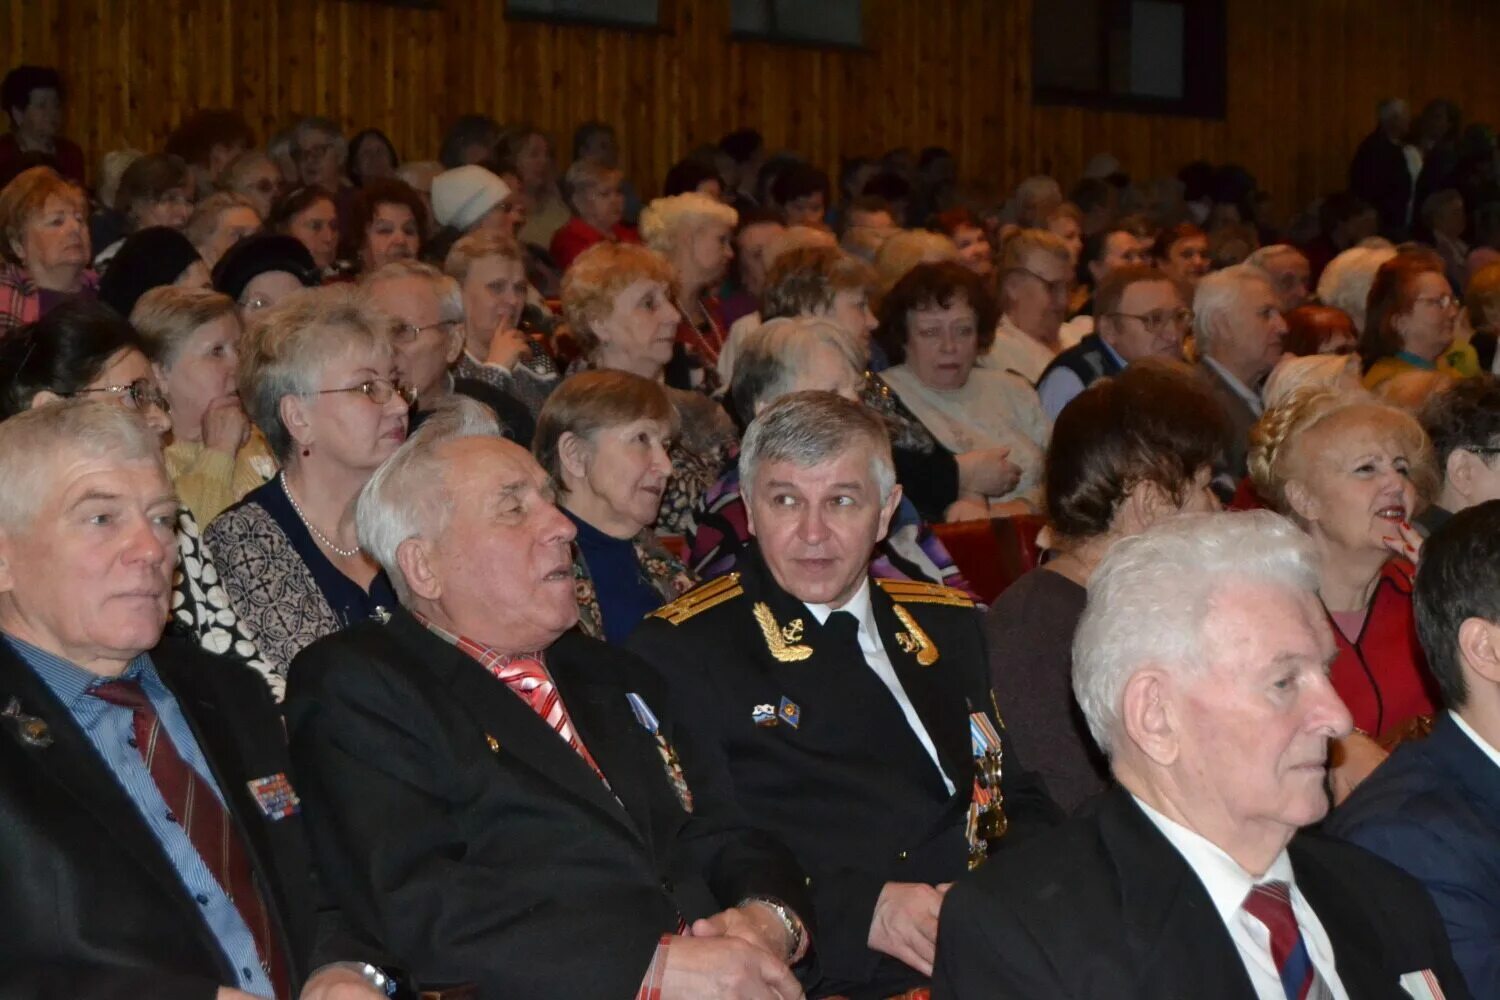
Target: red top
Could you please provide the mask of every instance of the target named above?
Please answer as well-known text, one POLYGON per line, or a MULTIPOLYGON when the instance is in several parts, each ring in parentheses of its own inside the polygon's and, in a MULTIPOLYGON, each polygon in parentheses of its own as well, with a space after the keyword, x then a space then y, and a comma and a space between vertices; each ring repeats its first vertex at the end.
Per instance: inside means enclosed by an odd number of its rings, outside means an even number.
POLYGON ((641 240, 635 228, 621 223, 615 224, 607 235, 574 215, 554 233, 549 251, 557 269, 566 270, 576 257, 593 245, 607 240, 624 243, 639 244, 641 240))
MULTIPOLYGON (((84 157, 80 147, 66 138, 58 137, 55 141, 56 151, 49 164, 64 178, 80 186, 84 186, 84 157)), ((13 131, 0 136, 0 185, 6 183, 20 172, 22 158, 25 154, 20 148, 13 131)))
POLYGON ((1404 560, 1393 559, 1383 568, 1357 642, 1351 644, 1330 618, 1339 651, 1331 669, 1331 682, 1353 716, 1355 726, 1378 739, 1419 716, 1434 714, 1437 691, 1416 636, 1411 596, 1414 567, 1404 560))

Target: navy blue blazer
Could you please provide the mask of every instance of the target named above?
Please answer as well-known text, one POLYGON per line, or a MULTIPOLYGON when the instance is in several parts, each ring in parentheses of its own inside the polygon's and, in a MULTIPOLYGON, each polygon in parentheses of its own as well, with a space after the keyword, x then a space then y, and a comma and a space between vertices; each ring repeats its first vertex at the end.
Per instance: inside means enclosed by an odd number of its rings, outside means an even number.
POLYGON ((1500 997, 1500 769, 1445 712, 1427 739, 1402 744, 1328 819, 1323 831, 1359 845, 1406 870, 1426 885, 1445 923, 1456 961, 1475 996, 1500 997))

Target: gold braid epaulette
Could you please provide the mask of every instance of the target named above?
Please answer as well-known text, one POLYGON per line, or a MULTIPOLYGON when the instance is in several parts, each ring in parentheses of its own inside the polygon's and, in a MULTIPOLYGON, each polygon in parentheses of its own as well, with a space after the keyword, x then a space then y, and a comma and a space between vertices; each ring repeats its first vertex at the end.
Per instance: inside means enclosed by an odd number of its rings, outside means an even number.
POLYGON ((742 594, 743 590, 739 585, 740 573, 731 573, 707 582, 653 612, 651 617, 661 618, 674 625, 681 624, 699 613, 742 594))
POLYGON ((938 604, 961 607, 975 607, 974 601, 966 592, 922 581, 876 578, 875 583, 895 601, 905 604, 923 603, 938 604))

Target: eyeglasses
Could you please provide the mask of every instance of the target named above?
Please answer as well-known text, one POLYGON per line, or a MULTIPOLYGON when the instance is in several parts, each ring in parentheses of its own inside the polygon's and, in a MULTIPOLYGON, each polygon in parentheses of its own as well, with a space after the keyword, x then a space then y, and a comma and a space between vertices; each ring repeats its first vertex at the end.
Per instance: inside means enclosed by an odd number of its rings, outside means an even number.
POLYGON ((1427 297, 1416 297, 1413 302, 1425 304, 1436 304, 1440 309, 1445 310, 1460 305, 1461 301, 1457 296, 1450 294, 1446 294, 1441 296, 1427 297))
POLYGON ((1164 333, 1188 328, 1193 322, 1194 314, 1189 308, 1180 308, 1173 310, 1154 310, 1145 314, 1127 314, 1119 312, 1106 314, 1111 317, 1135 319, 1142 322, 1146 329, 1153 333, 1164 333))
POLYGON ((459 324, 459 320, 441 320, 435 323, 419 326, 403 322, 393 323, 390 328, 393 341, 398 344, 409 344, 413 342, 424 332, 431 329, 438 329, 446 332, 450 331, 459 324))
POLYGON ((390 401, 393 395, 398 395, 410 406, 415 404, 417 397, 416 389, 384 378, 374 378, 352 386, 315 391, 313 394, 327 394, 357 392, 362 394, 374 404, 383 405, 390 401))
POLYGON ((170 408, 168 400, 150 380, 142 378, 125 385, 117 385, 77 390, 72 396, 76 396, 94 393, 109 393, 122 396, 126 405, 134 409, 143 410, 149 406, 154 406, 166 413, 170 408))
POLYGON ((1041 283, 1045 287, 1048 294, 1054 297, 1065 298, 1071 291, 1071 281, 1067 278, 1050 280, 1028 268, 1022 267, 1013 268, 1014 272, 1028 275, 1041 283))

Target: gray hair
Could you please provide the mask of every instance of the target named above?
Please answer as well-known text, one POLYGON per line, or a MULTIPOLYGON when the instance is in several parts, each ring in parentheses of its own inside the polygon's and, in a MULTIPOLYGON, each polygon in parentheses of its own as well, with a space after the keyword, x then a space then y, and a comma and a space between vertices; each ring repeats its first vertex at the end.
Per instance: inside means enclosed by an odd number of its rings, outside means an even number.
POLYGON ((1244 264, 1257 269, 1268 276, 1271 274, 1272 263, 1276 260, 1285 257, 1306 257, 1295 247, 1283 243, 1261 247, 1253 252, 1245 259, 1244 264))
POLYGON ((239 394, 250 418, 262 432, 278 460, 285 465, 294 447, 292 438, 282 419, 279 405, 285 396, 308 396, 318 391, 325 365, 348 352, 362 349, 389 356, 392 350, 388 320, 368 304, 362 291, 354 287, 332 285, 298 291, 256 315, 242 343, 239 394))
POLYGON ((500 425, 492 409, 463 395, 454 395, 434 409, 417 430, 376 470, 359 494, 356 505, 356 527, 359 544, 387 573, 399 598, 406 603, 410 594, 396 555, 402 542, 414 537, 436 537, 445 530, 453 502, 444 473, 444 462, 436 453, 445 442, 472 437, 501 437, 500 425))
POLYGON ((76 456, 88 459, 109 458, 121 462, 149 461, 160 469, 164 480, 170 483, 157 434, 147 426, 139 414, 114 403, 85 396, 37 406, 0 422, 0 481, 6 484, 0 492, 0 530, 23 531, 40 511, 54 485, 53 476, 62 465, 62 458, 76 456))
POLYGON ((1343 310, 1350 317, 1357 331, 1362 333, 1365 325, 1369 292, 1380 266, 1396 255, 1395 247, 1374 247, 1358 246, 1341 252, 1330 261, 1320 276, 1317 287, 1317 297, 1321 303, 1343 310))
POLYGON ((564 176, 564 192, 568 203, 576 209, 576 199, 579 194, 600 189, 611 181, 623 177, 623 171, 613 167, 608 167, 591 160, 578 159, 571 164, 564 176))
POLYGON ((406 259, 399 259, 388 262, 362 278, 359 286, 367 292, 375 285, 384 281, 408 278, 420 278, 429 282, 439 302, 442 322, 461 323, 464 318, 462 292, 458 281, 432 265, 421 261, 406 259))
POLYGON ((774 400, 787 394, 796 381, 798 372, 806 366, 814 350, 820 346, 835 350, 857 375, 864 370, 864 359, 847 331, 841 326, 829 320, 813 317, 793 317, 770 320, 743 337, 735 355, 730 393, 736 410, 745 419, 753 418, 757 404, 774 400))
POLYGON ((891 496, 896 480, 889 438, 884 422, 871 410, 831 392, 821 391, 800 391, 785 395, 774 402, 750 423, 742 442, 738 465, 741 495, 749 502, 757 468, 761 462, 790 462, 802 468, 809 468, 833 460, 862 438, 871 449, 871 472, 883 504, 891 496))
POLYGON ((1317 557, 1310 539, 1289 520, 1267 511, 1178 516, 1118 543, 1106 556, 1089 580, 1087 605, 1072 642, 1072 688, 1095 741, 1106 754, 1112 754, 1119 734, 1123 692, 1132 675, 1149 663, 1186 671, 1201 667, 1209 607, 1221 589, 1232 582, 1253 581, 1314 593, 1318 586, 1317 557))
POLYGON ((1264 271, 1247 264, 1239 264, 1205 275, 1199 282, 1193 296, 1194 330, 1199 353, 1210 353, 1214 345, 1214 339, 1230 316, 1241 304, 1241 300, 1251 284, 1262 286, 1274 296, 1274 290, 1264 271))
POLYGON ((243 195, 230 191, 217 191, 197 203, 191 216, 182 231, 195 248, 202 248, 214 234, 220 224, 220 216, 230 208, 241 207, 251 209, 259 220, 259 214, 252 203, 243 195))

